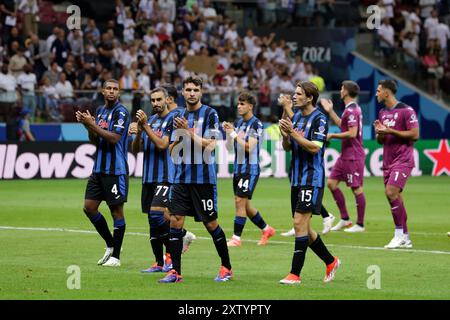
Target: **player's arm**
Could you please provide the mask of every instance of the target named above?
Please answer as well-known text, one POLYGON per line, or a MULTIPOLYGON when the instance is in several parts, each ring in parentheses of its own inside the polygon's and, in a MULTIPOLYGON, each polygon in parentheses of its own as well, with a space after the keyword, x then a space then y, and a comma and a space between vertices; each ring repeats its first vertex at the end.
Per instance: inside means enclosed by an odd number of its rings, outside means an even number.
POLYGON ((105 130, 96 125, 95 122, 90 122, 86 124, 86 129, 87 127, 88 131, 95 135, 104 139, 109 143, 111 144, 115 144, 119 142, 121 138, 121 135, 115 132, 110 132, 112 131, 105 130))
POLYGON ((317 118, 312 124, 310 129, 312 132, 312 139, 311 141, 305 138, 302 132, 296 132, 293 128, 292 122, 288 119, 284 119, 280 120, 280 125, 287 134, 295 141, 306 151, 314 155, 320 151, 326 138, 328 128, 326 120, 323 118, 317 118))
POLYGON ((333 139, 347 139, 354 138, 357 136, 358 128, 357 126, 353 126, 355 127, 350 127, 348 131, 343 132, 339 133, 329 133, 327 137, 327 140, 333 139))
POLYGON ((135 122, 134 122, 130 124, 129 133, 131 135, 135 134, 135 137, 132 142, 131 146, 131 150, 133 154, 137 154, 138 152, 142 151, 142 145, 143 147, 142 140, 142 128, 135 122))
POLYGON ((292 148, 290 139, 290 135, 285 131, 281 125, 281 121, 279 124, 280 132, 282 136, 282 146, 285 151, 291 151, 292 148))
POLYGON ((327 112, 327 113, 332 121, 340 128, 341 128, 341 119, 336 113, 333 108, 333 104, 331 100, 327 99, 321 99, 320 102, 325 112, 327 112))
POLYGON ((136 117, 138 121, 138 125, 147 135, 152 143, 154 143, 156 148, 160 151, 167 149, 169 146, 169 137, 165 135, 161 137, 158 136, 152 129, 148 124, 148 121, 147 116, 143 110, 138 110, 136 114, 136 117))
POLYGON ((417 141, 419 138, 419 129, 418 127, 410 129, 411 130, 401 131, 397 130, 387 127, 384 131, 385 134, 391 134, 399 138, 407 140, 417 141))
POLYGON ((92 117, 88 111, 81 116, 81 121, 87 128, 91 132, 104 139, 111 144, 115 144, 119 142, 123 134, 127 134, 128 126, 125 129, 125 125, 128 121, 128 113, 123 109, 116 109, 112 115, 112 131, 105 130, 96 125, 94 117, 92 117))
POLYGON ((286 118, 292 119, 294 115, 293 106, 293 104, 290 96, 288 95, 282 94, 278 99, 278 103, 282 106, 283 110, 282 119, 288 119, 286 118))
POLYGON ((142 125, 142 127, 143 131, 147 134, 150 140, 155 144, 156 148, 160 151, 167 149, 169 146, 169 137, 167 136, 160 137, 154 133, 154 132, 147 123, 146 123, 142 125))
POLYGON ((234 149, 234 139, 229 135, 233 132, 235 132, 234 127, 236 125, 232 125, 229 123, 224 121, 222 124, 222 126, 226 134, 226 147, 229 151, 234 149), (232 126, 232 131, 231 129, 232 126))

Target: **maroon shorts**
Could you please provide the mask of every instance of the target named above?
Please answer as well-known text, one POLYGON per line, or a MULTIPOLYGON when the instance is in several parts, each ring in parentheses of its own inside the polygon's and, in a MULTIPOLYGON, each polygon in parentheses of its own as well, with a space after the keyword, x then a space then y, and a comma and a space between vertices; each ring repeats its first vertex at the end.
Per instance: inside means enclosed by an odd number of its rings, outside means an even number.
POLYGON ((344 160, 340 157, 339 157, 332 169, 331 173, 329 177, 331 179, 341 181, 345 181, 347 186, 353 188, 357 188, 363 186, 364 172, 364 168, 365 160, 344 160))
POLYGON ((396 166, 384 171, 384 185, 390 185, 398 187, 403 190, 406 184, 406 182, 411 173, 413 168, 404 167, 400 167, 396 166))

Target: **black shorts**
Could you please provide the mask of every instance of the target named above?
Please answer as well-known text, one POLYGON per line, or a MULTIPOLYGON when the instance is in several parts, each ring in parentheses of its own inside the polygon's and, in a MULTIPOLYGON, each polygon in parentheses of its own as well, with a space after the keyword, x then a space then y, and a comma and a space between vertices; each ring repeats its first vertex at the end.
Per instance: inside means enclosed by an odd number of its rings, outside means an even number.
POLYGON ((175 184, 171 186, 170 195, 170 199, 169 210, 171 215, 189 216, 193 216, 196 221, 209 222, 217 219, 218 215, 217 210, 217 190, 216 185, 208 184, 175 184))
POLYGON ((162 182, 164 183, 144 183, 142 186, 141 199, 142 213, 149 213, 151 207, 160 207, 167 208, 169 204, 169 200, 170 190, 171 184, 162 182))
POLYGON ((114 205, 121 204, 127 202, 128 186, 128 175, 109 175, 96 173, 92 173, 88 181, 85 193, 85 199, 101 201, 106 201, 109 206, 114 205))
POLYGON ((324 190, 323 188, 314 187, 310 186, 298 186, 296 187, 291 187, 291 205, 292 215, 293 217, 295 212, 302 213, 308 213, 310 212, 315 215, 320 215, 324 190))
POLYGON ((247 198, 250 200, 255 189, 259 176, 260 175, 240 174, 235 174, 233 177, 233 185, 234 195, 243 198, 247 198))

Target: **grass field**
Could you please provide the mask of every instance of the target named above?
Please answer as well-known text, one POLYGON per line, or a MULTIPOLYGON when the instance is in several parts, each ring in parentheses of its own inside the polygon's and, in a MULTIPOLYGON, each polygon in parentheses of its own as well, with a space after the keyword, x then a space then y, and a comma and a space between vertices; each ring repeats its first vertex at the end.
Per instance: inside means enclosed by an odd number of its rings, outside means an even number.
MULTIPOLYGON (((448 177, 418 177, 409 179, 404 196, 408 212, 410 233, 415 248, 390 251, 382 248, 393 236, 392 217, 383 192, 383 184, 380 178, 365 179, 365 192, 367 201, 366 232, 361 234, 331 233, 322 237, 333 254, 339 256, 343 263, 332 283, 323 284, 325 266, 312 252, 308 250, 301 286, 289 287, 277 283, 289 272, 293 248, 293 239, 277 235, 291 227, 288 180, 260 179, 252 202, 259 209, 266 221, 277 229, 277 234, 266 247, 256 246, 261 232, 248 220, 243 236, 244 242, 242 248, 229 248, 236 279, 226 283, 213 282, 220 263, 209 235, 200 223, 187 219, 186 227, 199 237, 182 259, 184 283, 164 285, 156 282, 163 274, 141 274, 140 270, 153 263, 148 238, 148 228, 146 216, 140 213, 140 179, 130 179, 129 201, 125 207, 127 227, 121 258, 122 267, 113 269, 97 266, 96 262, 104 254, 104 243, 82 211, 86 180, 0 181, 1 220, 0 225, 0 299, 263 299, 450 299, 450 239, 446 236, 450 228, 450 182, 448 177), (72 291, 67 288, 67 267, 77 264, 81 271, 81 289, 72 291), (379 266, 381 274, 381 289, 367 289, 368 266, 379 266)), ((219 222, 229 238, 232 234, 234 211, 231 179, 219 180, 219 222)), ((356 215, 353 197, 348 189, 344 187, 348 208, 354 220, 356 215)), ((337 208, 327 190, 323 201, 331 213, 338 215, 337 208)), ((112 228, 112 222, 106 206, 102 203, 101 210, 112 228)), ((321 230, 322 222, 318 216, 312 220, 316 230, 321 230)))

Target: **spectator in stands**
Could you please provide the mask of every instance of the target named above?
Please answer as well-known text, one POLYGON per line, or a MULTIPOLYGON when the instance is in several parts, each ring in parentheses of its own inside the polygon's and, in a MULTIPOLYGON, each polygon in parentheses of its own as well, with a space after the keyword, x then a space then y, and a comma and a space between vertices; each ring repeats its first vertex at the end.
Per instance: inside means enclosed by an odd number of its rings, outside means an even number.
POLYGON ((36 75, 38 82, 42 76, 49 66, 51 55, 49 49, 45 40, 40 40, 36 34, 32 34, 30 40, 31 38, 31 42, 28 47, 30 62, 33 66, 33 71, 36 75))
POLYGON ((37 88, 37 82, 36 75, 32 72, 32 68, 30 64, 25 64, 23 69, 24 73, 20 74, 17 79, 17 83, 19 91, 22 97, 22 107, 30 110, 30 119, 33 123, 36 111, 36 98, 35 91, 37 88))
POLYGON ((166 41, 164 44, 160 57, 161 57, 162 68, 162 72, 166 73, 166 74, 170 75, 171 82, 173 82, 177 68, 176 68, 178 60, 178 58, 175 51, 175 47, 173 43, 170 41, 166 41))
POLYGON ((9 71, 8 64, 4 63, 1 67, 0 78, 0 116, 4 122, 8 122, 12 110, 17 100, 17 91, 16 93, 17 85, 16 79, 9 71))
POLYGON ((141 97, 141 109, 145 111, 147 114, 151 114, 152 108, 150 100, 151 82, 149 74, 149 69, 148 65, 146 65, 142 68, 142 72, 138 74, 138 78, 137 79, 141 97))
POLYGON ((156 45, 159 49, 160 44, 159 39, 155 32, 153 27, 149 27, 147 30, 147 34, 145 35, 143 39, 149 48, 153 45, 156 45))
POLYGON ((130 10, 126 10, 126 17, 123 23, 124 28, 123 32, 123 36, 124 42, 129 43, 133 42, 135 38, 135 32, 134 30, 136 26, 136 24, 133 18, 132 13, 130 10))
POLYGON ((386 66, 390 66, 393 62, 394 52, 394 44, 395 46, 394 37, 394 30, 389 21, 389 18, 384 18, 382 24, 378 30, 378 34, 380 41, 380 47, 383 53, 384 57, 384 61, 386 66))
POLYGON ((87 34, 91 34, 93 42, 96 44, 100 42, 100 32, 96 25, 96 23, 94 19, 89 19, 87 25, 84 30, 84 34, 87 35, 87 34))
POLYGON ((422 62, 426 70, 428 81, 429 90, 432 95, 436 98, 438 98, 439 92, 439 81, 443 75, 443 67, 439 64, 438 53, 432 46, 428 50, 426 55, 422 58, 422 62))
POLYGON ((67 40, 70 46, 71 50, 71 54, 75 57, 77 64, 80 64, 83 58, 84 52, 84 41, 80 31, 76 29, 69 33, 68 38, 67 40))
POLYGON ((450 30, 448 25, 444 23, 443 19, 441 18, 439 23, 435 28, 435 33, 436 37, 438 40, 441 48, 441 52, 440 57, 444 64, 448 62, 448 45, 447 45, 450 38, 450 30))
POLYGON ((437 27, 439 23, 438 14, 436 10, 432 10, 431 13, 431 15, 427 18, 425 20, 424 24, 424 28, 426 31, 427 40, 428 39, 432 39, 436 38, 436 27, 437 27))
POLYGON ((67 61, 68 56, 71 52, 71 48, 69 43, 65 38, 65 32, 63 29, 59 29, 58 34, 56 39, 53 43, 50 50, 55 56, 56 61, 60 67, 63 67, 64 65, 67 61))
POLYGON ((132 91, 137 89, 138 87, 138 83, 136 78, 135 78, 130 74, 130 70, 127 68, 123 68, 122 75, 119 80, 119 85, 120 89, 124 92, 121 95, 121 99, 122 103, 126 106, 129 111, 131 111, 132 107, 132 103, 133 97, 132 91))
POLYGON ((112 62, 113 52, 112 39, 109 33, 103 33, 102 36, 102 40, 99 45, 98 48, 98 60, 105 69, 111 70, 112 68, 112 62))
POLYGON ((37 141, 31 131, 30 124, 31 110, 27 109, 28 108, 23 108, 21 111, 19 116, 17 120, 17 137, 19 141, 23 142, 27 141, 30 142, 37 141))
POLYGON ((62 102, 72 102, 74 98, 73 85, 66 79, 66 75, 63 71, 59 76, 59 80, 56 85, 55 87, 57 95, 64 101, 62 102))
POLYGON ((58 65, 59 64, 55 61, 51 63, 51 65, 50 69, 45 72, 43 76, 49 78, 51 85, 55 86, 59 79, 59 76, 62 70, 58 65))
POLYGON ((432 11, 434 10, 434 6, 437 4, 437 0, 419 0, 420 11, 420 15, 422 19, 425 19, 431 16, 432 11))
POLYGON ((172 24, 175 20, 176 16, 176 5, 174 0, 158 0, 159 12, 160 14, 164 14, 167 15, 168 19, 172 24))
POLYGON ((39 111, 46 116, 48 120, 58 122, 62 120, 58 107, 58 103, 59 95, 57 94, 55 86, 51 85, 50 79, 44 76, 42 79, 42 85, 40 89, 42 91, 45 103, 44 104, 44 109, 39 111))
POLYGON ((318 68, 313 68, 313 76, 308 80, 311 82, 315 84, 319 90, 319 92, 323 92, 325 89, 325 82, 324 78, 320 76, 320 72, 318 68))
POLYGON ((206 21, 206 27, 208 31, 210 31, 214 25, 217 19, 217 13, 214 7, 210 5, 210 0, 204 0, 203 2, 203 6, 199 8, 202 14, 206 21))
POLYGON ((12 27, 10 30, 10 35, 7 42, 8 46, 8 49, 11 55, 12 52, 15 52, 12 47, 13 45, 16 41, 19 47, 24 46, 24 42, 23 37, 19 35, 19 31, 17 27, 12 27))
POLYGON ((2 34, 3 40, 5 43, 9 43, 9 39, 11 34, 11 30, 16 27, 17 21, 17 13, 16 9, 15 0, 2 0, 0 4, 0 16, 1 18, 0 23, 3 27, 2 34))
POLYGON ((410 73, 414 76, 417 74, 417 62, 419 58, 418 51, 419 50, 417 38, 415 37, 414 33, 410 32, 408 32, 402 42, 402 47, 405 53, 403 57, 404 57, 404 61, 406 66, 410 73))
MULTIPOLYGON (((295 20, 298 21, 298 25, 303 26, 310 26, 314 12, 315 1, 303 0, 302 1, 298 1, 294 3, 296 4, 295 11, 295 20)), ((275 3, 275 0, 272 0, 272 3, 275 3)))
POLYGON ((28 37, 31 33, 34 34, 38 34, 38 28, 39 16, 38 14, 39 10, 37 0, 18 0, 18 9, 23 13, 24 17, 23 16, 24 21, 23 30, 23 35, 28 37))
POLYGON ((155 31, 158 33, 164 34, 168 37, 171 37, 174 30, 174 28, 173 23, 170 22, 168 16, 165 14, 164 13, 161 17, 161 22, 159 22, 156 26, 155 31))
POLYGON ((19 47, 16 54, 10 59, 9 64, 9 69, 12 75, 17 79, 21 73, 22 74, 24 71, 23 67, 27 64, 27 60, 24 55, 24 51, 25 51, 23 47, 19 47))
POLYGON ((66 62, 65 64, 62 72, 65 73, 67 81, 68 81, 71 83, 72 87, 77 88, 79 87, 79 85, 75 70, 73 64, 70 62, 66 62))

